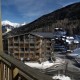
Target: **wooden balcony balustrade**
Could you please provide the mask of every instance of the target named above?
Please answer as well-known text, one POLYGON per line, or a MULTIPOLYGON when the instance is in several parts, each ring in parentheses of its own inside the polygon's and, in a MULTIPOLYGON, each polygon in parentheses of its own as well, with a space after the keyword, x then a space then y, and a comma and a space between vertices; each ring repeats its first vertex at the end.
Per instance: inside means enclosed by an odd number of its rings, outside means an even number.
POLYGON ((53 80, 51 77, 42 73, 37 70, 33 70, 35 69, 29 67, 29 66, 26 65, 22 62, 9 55, 2 53, 0 53, 0 80, 53 80))

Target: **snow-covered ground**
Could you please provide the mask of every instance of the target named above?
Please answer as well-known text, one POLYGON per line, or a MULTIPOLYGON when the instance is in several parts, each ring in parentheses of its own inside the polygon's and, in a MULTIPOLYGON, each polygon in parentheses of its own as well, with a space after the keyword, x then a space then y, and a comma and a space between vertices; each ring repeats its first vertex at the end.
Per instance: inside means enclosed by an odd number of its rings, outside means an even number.
POLYGON ((57 58, 56 61, 51 62, 47 61, 41 63, 35 62, 25 62, 25 64, 33 68, 42 69, 46 69, 52 66, 64 63, 66 61, 61 60, 63 59, 57 58))
POLYGON ((55 79, 64 80, 71 80, 70 77, 63 75, 56 75, 51 78, 55 79))

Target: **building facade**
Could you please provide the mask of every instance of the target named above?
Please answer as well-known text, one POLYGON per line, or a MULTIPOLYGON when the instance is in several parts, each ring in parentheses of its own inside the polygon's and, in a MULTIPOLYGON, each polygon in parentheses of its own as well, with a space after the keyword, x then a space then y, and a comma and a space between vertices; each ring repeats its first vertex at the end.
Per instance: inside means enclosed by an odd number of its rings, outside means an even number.
POLYGON ((51 33, 31 33, 27 34, 19 35, 8 37, 8 54, 9 54, 15 57, 16 58, 21 60, 22 59, 26 60, 30 60, 34 61, 39 59, 40 58, 44 58, 49 56, 53 51, 53 43, 52 45, 53 40, 52 42, 53 34, 51 33))

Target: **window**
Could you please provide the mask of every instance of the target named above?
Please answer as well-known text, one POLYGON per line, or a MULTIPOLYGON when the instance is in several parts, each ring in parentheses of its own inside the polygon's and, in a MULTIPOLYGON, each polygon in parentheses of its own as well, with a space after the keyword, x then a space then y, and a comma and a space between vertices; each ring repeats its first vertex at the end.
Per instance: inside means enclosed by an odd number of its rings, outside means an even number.
POLYGON ((29 50, 33 51, 36 49, 32 48, 29 50))
POLYGON ((24 41, 24 36, 22 34, 20 37, 20 41, 24 41))
POLYGON ((30 46, 34 46, 34 44, 30 44, 30 46))
POLYGON ((36 53, 37 56, 39 56, 39 53, 36 53))
POLYGON ((24 48, 21 48, 21 51, 24 51, 24 48))
POLYGON ((29 51, 29 48, 25 48, 25 51, 29 51))
POLYGON ((20 57, 24 57, 24 54, 22 53, 20 53, 20 57))
POLYGON ((47 48, 47 50, 50 50, 50 48, 47 48))
POLYGON ((15 53, 15 56, 19 56, 19 54, 17 53, 15 53))
POLYGON ((18 36, 16 36, 15 38, 14 36, 14 41, 18 41, 18 36))
POLYGON ((19 44, 17 43, 15 43, 14 46, 19 46, 19 44))
POLYGON ((30 43, 34 43, 34 39, 30 39, 29 41, 30 43))

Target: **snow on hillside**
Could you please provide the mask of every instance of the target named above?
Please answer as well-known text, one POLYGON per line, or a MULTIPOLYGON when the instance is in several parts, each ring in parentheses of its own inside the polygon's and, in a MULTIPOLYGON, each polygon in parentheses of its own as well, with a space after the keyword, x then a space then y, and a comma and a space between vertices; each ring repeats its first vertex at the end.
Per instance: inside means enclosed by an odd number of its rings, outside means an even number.
POLYGON ((7 20, 3 21, 2 20, 2 24, 3 26, 8 25, 15 27, 13 28, 19 27, 26 24, 26 23, 21 24, 17 23, 14 23, 7 20))
POLYGON ((7 20, 1 22, 2 26, 2 30, 3 34, 5 34, 12 30, 12 29, 17 28, 26 24, 25 22, 21 24, 19 23, 14 23, 7 20))

